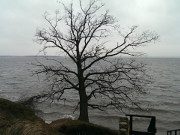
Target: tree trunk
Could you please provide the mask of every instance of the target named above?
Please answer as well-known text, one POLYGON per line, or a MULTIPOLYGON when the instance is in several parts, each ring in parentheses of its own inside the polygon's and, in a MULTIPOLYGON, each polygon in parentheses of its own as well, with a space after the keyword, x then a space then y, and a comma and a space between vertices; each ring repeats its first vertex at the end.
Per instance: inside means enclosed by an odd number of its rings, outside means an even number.
POLYGON ((81 90, 81 92, 79 92, 80 96, 79 94, 80 98, 80 111, 79 118, 77 119, 84 121, 89 122, 88 109, 88 102, 85 90, 81 90))
POLYGON ((89 122, 88 109, 88 101, 87 97, 86 92, 84 81, 83 73, 82 68, 80 60, 81 62, 80 58, 77 65, 78 71, 78 76, 79 86, 79 90, 80 106, 80 111, 79 118, 77 119, 84 121, 89 122))

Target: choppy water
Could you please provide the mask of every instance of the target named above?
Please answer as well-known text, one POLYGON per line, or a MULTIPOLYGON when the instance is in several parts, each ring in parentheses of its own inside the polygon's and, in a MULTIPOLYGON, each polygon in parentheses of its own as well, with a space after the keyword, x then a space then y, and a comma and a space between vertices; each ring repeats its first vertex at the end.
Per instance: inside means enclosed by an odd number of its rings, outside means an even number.
MULTIPOLYGON (((144 114, 156 116, 157 121, 156 123, 157 131, 157 135, 167 134, 166 133, 167 130, 177 129, 180 128, 180 67, 180 59, 176 58, 144 58, 140 60, 143 60, 148 65, 149 73, 153 78, 154 83, 149 86, 150 91, 149 94, 144 97, 139 97, 142 102, 150 104, 152 108, 148 113, 136 111, 134 112, 130 110, 129 113, 144 114)), ((39 92, 47 88, 45 82, 40 79, 40 81, 37 76, 32 76, 32 71, 36 68, 30 64, 35 61, 35 57, 0 57, 0 97, 6 98, 15 101, 19 100, 21 98, 29 96, 39 92)), ((74 104, 78 97, 71 94, 69 94, 69 98, 71 98, 72 102, 61 103, 51 103, 53 104, 46 103, 40 104, 37 106, 41 113, 42 118, 48 122, 70 115, 77 118, 77 112, 74 114, 72 113, 74 109, 75 104, 74 104)), ((118 129, 118 124, 119 116, 124 116, 124 114, 114 111, 109 109, 105 112, 94 111, 90 110, 90 121, 99 124, 116 129, 118 129)), ((140 119, 136 119, 134 128, 145 127, 148 121, 145 118, 142 122, 140 119)))

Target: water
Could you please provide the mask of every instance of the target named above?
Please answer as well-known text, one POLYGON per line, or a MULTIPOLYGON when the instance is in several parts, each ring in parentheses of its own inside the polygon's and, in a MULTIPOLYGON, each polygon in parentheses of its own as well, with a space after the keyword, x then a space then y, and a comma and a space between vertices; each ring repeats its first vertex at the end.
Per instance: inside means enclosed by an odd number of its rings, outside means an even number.
MULTIPOLYGON (((166 134, 167 129, 168 130, 176 129, 180 128, 180 68, 180 59, 176 58, 144 58, 140 60, 147 63, 148 72, 153 78, 153 83, 149 87, 149 94, 144 97, 138 97, 142 102, 150 104, 153 108, 148 112, 140 112, 136 110, 135 112, 131 110, 127 113, 144 114, 156 116, 157 121, 156 123, 157 131, 157 135, 161 135, 166 134)), ((22 98, 37 94, 39 92, 47 89, 47 83, 40 78, 36 76, 32 76, 32 71, 36 69, 31 63, 35 61, 35 57, 0 57, 0 97, 16 101, 22 98)), ((76 112, 73 114, 78 96, 71 93, 68 98, 72 100, 69 101, 58 103, 57 102, 50 104, 46 102, 42 104, 38 104, 37 109, 39 109, 39 113, 43 119, 47 122, 61 118, 65 117, 70 116, 77 118, 79 112, 76 112)), ((90 110, 90 121, 95 123, 115 129, 118 129, 118 120, 119 116, 125 116, 121 113, 110 109, 105 112, 90 110)), ((145 127, 147 127, 148 119, 139 120, 141 119, 135 119, 135 129, 140 127, 140 130, 145 130, 145 127)), ((71 65, 70 61, 68 64, 71 65)))

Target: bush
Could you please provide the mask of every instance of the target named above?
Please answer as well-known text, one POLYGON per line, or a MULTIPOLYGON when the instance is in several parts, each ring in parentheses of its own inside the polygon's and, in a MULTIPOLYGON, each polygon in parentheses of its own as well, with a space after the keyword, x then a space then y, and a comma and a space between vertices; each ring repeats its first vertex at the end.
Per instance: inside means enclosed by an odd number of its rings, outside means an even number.
POLYGON ((58 120, 51 123, 50 125, 58 130, 58 131, 67 135, 118 135, 118 132, 114 130, 107 128, 94 124, 81 121, 77 120, 63 119, 62 120, 58 120))

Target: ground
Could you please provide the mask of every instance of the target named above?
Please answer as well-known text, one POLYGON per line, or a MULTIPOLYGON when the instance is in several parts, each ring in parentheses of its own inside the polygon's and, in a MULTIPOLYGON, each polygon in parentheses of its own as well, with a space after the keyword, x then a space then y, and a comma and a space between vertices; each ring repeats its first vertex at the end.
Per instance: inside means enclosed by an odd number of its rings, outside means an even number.
POLYGON ((78 120, 64 119, 56 120, 49 124, 45 123, 42 119, 36 116, 33 110, 26 107, 23 104, 12 102, 8 100, 0 98, 0 135, 118 135, 118 132, 101 126, 90 123, 84 122, 78 120))

